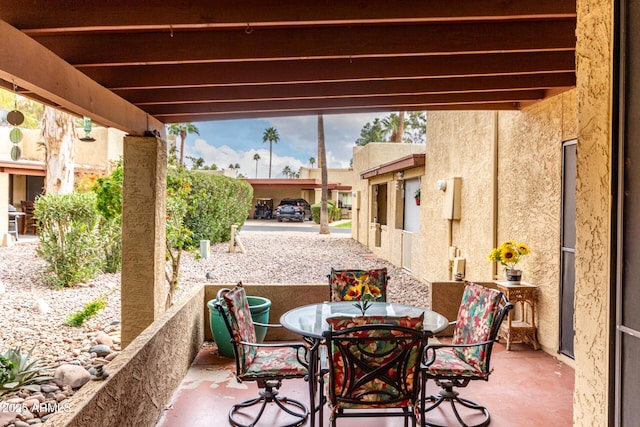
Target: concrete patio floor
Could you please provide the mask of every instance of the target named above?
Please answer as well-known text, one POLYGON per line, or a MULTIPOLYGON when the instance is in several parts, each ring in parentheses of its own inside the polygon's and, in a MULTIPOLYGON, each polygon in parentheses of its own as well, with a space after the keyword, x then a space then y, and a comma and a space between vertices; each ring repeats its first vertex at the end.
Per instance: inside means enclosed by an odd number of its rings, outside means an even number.
MULTIPOLYGON (((506 351, 503 343, 497 343, 492 354, 492 366, 494 370, 488 382, 474 381, 465 389, 461 389, 461 395, 485 405, 491 411, 491 427, 565 427, 573 424, 573 407, 574 369, 542 351, 534 351, 531 346, 523 344, 512 344, 511 351, 506 351)), ((254 382, 238 383, 233 374, 235 369, 234 360, 218 356, 215 344, 205 343, 156 427, 175 427, 230 426, 227 417, 230 406, 234 403, 257 396, 257 388, 254 382)), ((283 383, 281 390, 282 395, 308 403, 308 384, 302 380, 291 380, 283 383)), ((337 425, 378 426, 403 426, 402 418, 385 418, 360 418, 356 420, 338 419, 337 425)), ((448 419, 440 410, 433 410, 427 418, 445 425, 457 426, 452 414, 448 419)), ((278 426, 278 420, 273 416, 265 415, 261 426, 278 426)), ((434 393, 438 388, 430 381, 427 392, 434 393)), ((326 410, 324 426, 329 426, 326 410)))

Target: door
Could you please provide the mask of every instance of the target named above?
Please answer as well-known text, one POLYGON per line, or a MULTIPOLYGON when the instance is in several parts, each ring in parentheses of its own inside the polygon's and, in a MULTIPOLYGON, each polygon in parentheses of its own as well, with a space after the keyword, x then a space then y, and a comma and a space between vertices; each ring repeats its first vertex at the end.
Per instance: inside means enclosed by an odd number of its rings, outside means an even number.
POLYGON ((419 233, 420 229, 420 208, 415 201, 414 195, 419 188, 421 184, 419 179, 408 179, 404 181, 403 223, 402 242, 402 268, 410 272, 412 267, 411 265, 412 251, 412 240, 413 234, 419 233))
POLYGON ((637 426, 640 419, 640 406, 637 401, 640 394, 640 365, 637 360, 640 355, 640 264, 638 260, 638 249, 640 241, 640 135, 640 30, 640 1, 636 0, 620 1, 620 13, 616 27, 620 43, 616 48, 619 61, 613 61, 618 66, 615 77, 618 90, 614 105, 614 146, 618 149, 612 159, 619 159, 613 166, 613 182, 618 184, 614 194, 617 204, 615 229, 617 230, 616 249, 614 258, 615 331, 613 366, 615 382, 615 405, 613 425, 620 427, 637 426))
POLYGON ((562 209, 561 228, 562 232, 561 239, 560 290, 560 333, 559 352, 574 359, 574 338, 575 334, 574 325, 575 268, 576 206, 576 140, 563 143, 562 209))

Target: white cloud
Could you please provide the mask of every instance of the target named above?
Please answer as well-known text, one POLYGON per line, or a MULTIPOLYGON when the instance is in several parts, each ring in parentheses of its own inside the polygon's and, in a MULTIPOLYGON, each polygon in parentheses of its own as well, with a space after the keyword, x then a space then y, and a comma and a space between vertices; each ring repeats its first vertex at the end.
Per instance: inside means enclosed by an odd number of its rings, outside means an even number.
MULTIPOLYGON (((229 164, 239 164, 241 173, 250 178, 255 178, 256 170, 253 155, 257 152, 261 158, 258 163, 258 178, 268 178, 269 144, 261 142, 265 128, 272 126, 277 129, 281 140, 273 146, 273 155, 272 178, 282 177, 281 172, 285 165, 296 171, 302 166, 308 166, 308 158, 315 157, 318 161, 317 148, 317 116, 286 117, 255 120, 208 122, 201 124, 201 137, 193 141, 192 137, 186 138, 186 155, 204 158, 207 165, 214 163, 221 168, 227 168, 229 164)), ((334 168, 348 168, 352 157, 353 148, 363 126, 377 117, 383 117, 387 115, 383 113, 368 114, 324 115, 325 139, 328 166, 334 168)))
MULTIPOLYGON (((260 156, 258 163, 258 178, 268 178, 269 172, 269 149, 253 149, 246 151, 236 150, 226 145, 220 147, 216 147, 208 144, 204 139, 199 138, 194 141, 193 153, 189 154, 195 157, 202 157, 207 165, 214 163, 220 168, 228 169, 229 164, 240 164, 240 173, 249 178, 256 178, 256 162, 253 158, 256 153, 260 156)), ((305 164, 292 156, 280 156, 274 152, 272 156, 272 178, 282 178, 281 171, 288 165, 292 170, 296 171, 305 164)))

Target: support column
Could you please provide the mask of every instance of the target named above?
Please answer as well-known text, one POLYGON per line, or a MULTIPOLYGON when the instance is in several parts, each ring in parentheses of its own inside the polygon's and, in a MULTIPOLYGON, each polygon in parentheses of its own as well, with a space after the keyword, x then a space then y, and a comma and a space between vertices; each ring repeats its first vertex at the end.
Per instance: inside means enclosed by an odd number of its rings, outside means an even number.
POLYGON ((166 227, 166 172, 167 158, 166 141, 152 137, 142 137, 126 136, 124 142, 123 168, 124 174, 123 193, 122 244, 123 261, 122 266, 121 293, 122 345, 124 348, 164 312, 166 293, 165 269, 166 227))

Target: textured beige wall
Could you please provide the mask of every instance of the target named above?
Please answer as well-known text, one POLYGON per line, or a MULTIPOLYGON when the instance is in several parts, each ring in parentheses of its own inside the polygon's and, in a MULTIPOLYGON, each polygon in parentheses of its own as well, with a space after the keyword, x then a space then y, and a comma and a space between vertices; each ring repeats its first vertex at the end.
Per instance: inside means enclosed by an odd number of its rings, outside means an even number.
MULTIPOLYGON (((107 168, 110 162, 117 160, 123 155, 123 140, 125 133, 119 130, 112 128, 97 127, 92 130, 91 136, 97 140, 92 142, 77 141, 75 163, 79 165, 89 165, 94 167, 107 168)), ((37 142, 41 140, 41 130, 35 130, 23 129, 23 139, 19 145, 22 151, 21 160, 43 161, 45 152, 43 147, 37 142)), ((0 159, 10 159, 11 142, 6 144, 0 144, 0 159)), ((8 134, 11 128, 4 127, 0 129, 0 141, 9 141, 8 134)), ((85 132, 81 129, 77 129, 77 133, 79 137, 83 137, 85 132)))
POLYGON ((523 280, 539 286, 537 308, 539 342, 546 351, 553 354, 558 349, 559 312, 560 250, 562 159, 562 144, 564 140, 575 139, 575 134, 569 133, 576 127, 564 125, 565 107, 571 106, 565 114, 574 118, 574 90, 537 103, 519 112, 503 112, 499 114, 498 177, 498 242, 511 239, 528 244, 532 251, 519 265, 523 272, 523 280))
MULTIPOLYGON (((392 174, 386 174, 370 179, 360 179, 360 173, 377 166, 408 155, 425 153, 426 145, 419 144, 370 143, 364 146, 355 146, 353 152, 353 192, 359 193, 360 198, 354 209, 352 213, 352 237, 372 250, 379 256, 390 261, 391 257, 393 231, 383 230, 384 249, 374 247, 374 230, 372 226, 373 218, 371 214, 371 185, 383 183, 387 183, 389 189, 388 218, 388 223, 393 230, 395 222, 395 193, 395 182, 392 174)), ((405 173, 405 178, 415 177, 422 174, 422 168, 416 168, 405 173)))
POLYGON ((608 397, 609 369, 610 321, 611 308, 609 304, 610 293, 609 244, 611 236, 610 225, 611 150, 612 136, 611 93, 613 1, 581 0, 577 2, 577 106, 578 116, 577 179, 576 306, 575 317, 576 335, 575 339, 576 373, 574 400, 574 426, 607 426, 608 408, 612 408, 613 396, 608 397))
POLYGON ((70 400, 71 412, 59 412, 46 422, 47 427, 88 427, 134 426, 149 427, 155 426, 165 407, 169 402, 175 390, 183 379, 203 342, 205 320, 203 316, 202 303, 204 296, 203 287, 198 287, 190 292, 182 303, 173 307, 145 330, 113 361, 106 368, 110 375, 105 381, 91 381, 81 388, 70 400))
POLYGON ((427 157, 425 177, 422 182, 421 225, 421 233, 424 241, 423 250, 423 265, 418 277, 428 282, 450 280, 449 244, 459 247, 462 256, 467 259, 466 276, 468 280, 479 281, 491 279, 491 267, 486 261, 486 254, 491 249, 493 226, 493 148, 496 132, 496 112, 429 112, 427 120, 427 157), (446 179, 457 176, 461 178, 461 219, 451 221, 443 218, 442 213, 444 193, 436 188, 436 182, 440 179, 446 179))

